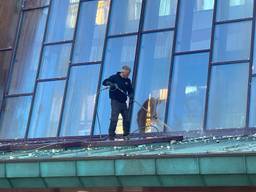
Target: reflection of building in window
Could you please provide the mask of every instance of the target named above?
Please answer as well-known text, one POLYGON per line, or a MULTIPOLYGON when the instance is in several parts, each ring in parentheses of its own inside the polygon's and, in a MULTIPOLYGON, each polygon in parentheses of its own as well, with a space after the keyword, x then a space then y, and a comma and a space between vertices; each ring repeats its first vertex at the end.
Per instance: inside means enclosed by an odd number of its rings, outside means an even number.
POLYGON ((212 0, 197 0, 197 4, 196 2, 197 5, 196 10, 198 11, 202 10, 200 11, 205 10, 210 10, 214 8, 214 1, 212 0))
POLYGON ((77 16, 77 12, 79 4, 79 0, 69 0, 70 2, 70 4, 68 10, 68 15, 66 23, 67 27, 71 28, 75 28, 76 20, 77 16))
POLYGON ((99 2, 98 0, 97 10, 95 23, 98 25, 103 25, 107 23, 107 18, 109 17, 107 17, 109 6, 109 1, 101 0, 99 2))
POLYGON ((141 8, 141 0, 129 0, 128 5, 128 19, 131 20, 139 20, 140 16, 141 8))
POLYGON ((171 5, 170 7, 171 1, 172 0, 162 0, 160 1, 159 12, 159 16, 166 16, 170 15, 171 11, 170 9, 171 5))
POLYGON ((230 0, 230 6, 235 6, 244 5, 245 4, 245 0, 230 0))

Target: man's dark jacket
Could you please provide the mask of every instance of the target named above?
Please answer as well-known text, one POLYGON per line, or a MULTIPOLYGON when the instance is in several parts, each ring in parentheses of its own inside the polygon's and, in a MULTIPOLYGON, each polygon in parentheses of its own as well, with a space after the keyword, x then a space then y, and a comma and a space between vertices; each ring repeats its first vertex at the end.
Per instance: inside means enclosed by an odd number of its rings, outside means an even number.
POLYGON ((120 72, 119 72, 114 75, 111 76, 103 81, 103 85, 106 86, 111 86, 109 91, 109 95, 110 99, 116 100, 122 103, 126 102, 127 98, 127 96, 128 94, 130 98, 133 98, 133 90, 131 82, 132 81, 128 78, 122 78, 120 74, 120 72), (116 84, 124 93, 123 93, 115 87, 112 85, 116 84), (124 94, 125 93, 127 94, 124 94))

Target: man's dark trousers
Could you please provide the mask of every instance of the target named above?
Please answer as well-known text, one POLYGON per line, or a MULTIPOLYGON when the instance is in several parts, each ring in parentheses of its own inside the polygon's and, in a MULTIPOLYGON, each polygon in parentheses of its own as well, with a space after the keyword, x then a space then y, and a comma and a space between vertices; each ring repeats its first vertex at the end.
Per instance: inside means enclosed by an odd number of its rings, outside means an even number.
POLYGON ((123 124, 124 134, 122 135, 126 136, 129 135, 130 127, 129 117, 129 113, 126 102, 120 102, 116 100, 112 99, 111 102, 111 116, 109 130, 109 136, 110 138, 114 138, 115 134, 116 126, 117 126, 118 118, 119 114, 121 113, 123 120, 123 124))

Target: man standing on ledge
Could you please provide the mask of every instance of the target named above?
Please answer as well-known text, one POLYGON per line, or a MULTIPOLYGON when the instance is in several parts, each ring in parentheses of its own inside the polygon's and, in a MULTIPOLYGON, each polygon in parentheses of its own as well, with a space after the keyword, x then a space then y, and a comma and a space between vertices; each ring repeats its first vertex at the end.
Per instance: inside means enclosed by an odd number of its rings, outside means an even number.
POLYGON ((126 103, 127 99, 127 95, 130 99, 130 103, 133 99, 133 93, 134 93, 130 78, 129 80, 129 76, 131 71, 130 67, 125 65, 124 67, 123 65, 121 72, 116 73, 116 74, 111 76, 103 81, 103 85, 106 86, 110 86, 109 95, 109 96, 111 100, 111 116, 109 128, 109 138, 110 140, 114 140, 116 134, 115 133, 116 128, 119 114, 121 113, 123 120, 123 130, 124 134, 123 135, 126 139, 130 132, 130 125, 128 108, 126 103))

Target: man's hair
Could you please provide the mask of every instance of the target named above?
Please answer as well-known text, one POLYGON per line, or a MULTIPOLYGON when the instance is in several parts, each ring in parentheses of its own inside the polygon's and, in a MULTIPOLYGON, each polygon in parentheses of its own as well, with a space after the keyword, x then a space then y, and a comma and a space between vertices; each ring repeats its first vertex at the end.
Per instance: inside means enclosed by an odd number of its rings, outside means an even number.
POLYGON ((122 71, 125 70, 129 70, 127 71, 131 72, 131 68, 127 65, 123 65, 125 66, 122 66, 122 71))

